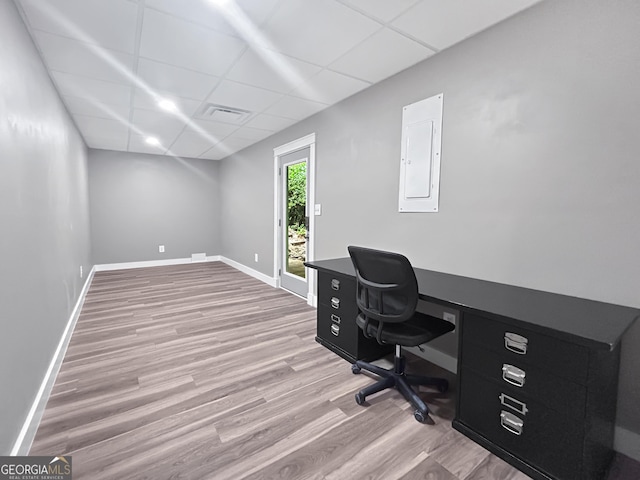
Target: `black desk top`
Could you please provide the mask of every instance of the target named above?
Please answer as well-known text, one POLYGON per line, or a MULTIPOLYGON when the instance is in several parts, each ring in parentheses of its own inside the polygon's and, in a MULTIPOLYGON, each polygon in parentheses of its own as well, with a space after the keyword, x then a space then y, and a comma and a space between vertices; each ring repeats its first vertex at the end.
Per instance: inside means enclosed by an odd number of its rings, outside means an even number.
MULTIPOLYGON (((640 315, 639 309, 498 283, 416 268, 414 269, 421 299, 452 307, 463 312, 477 313, 487 317, 525 323, 528 328, 543 333, 545 329, 552 329, 555 337, 567 339, 594 348, 604 348, 613 349, 624 333, 640 315)), ((335 272, 354 277, 355 273, 350 257, 325 260, 304 263, 309 267, 320 271, 335 272)))

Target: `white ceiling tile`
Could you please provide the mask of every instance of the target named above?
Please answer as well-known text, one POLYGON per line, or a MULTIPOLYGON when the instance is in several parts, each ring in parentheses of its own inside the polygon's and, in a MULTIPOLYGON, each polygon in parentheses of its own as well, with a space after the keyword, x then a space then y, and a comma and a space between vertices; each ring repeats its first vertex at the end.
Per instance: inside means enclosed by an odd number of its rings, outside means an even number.
POLYGON ((157 90, 152 92, 144 91, 140 89, 136 89, 134 93, 134 99, 133 104, 135 108, 137 108, 155 111, 162 115, 166 115, 168 112, 162 110, 157 104, 157 98, 160 98, 170 100, 174 102, 178 108, 179 112, 188 117, 192 116, 201 106, 202 102, 198 100, 187 99, 178 97, 171 94, 172 93, 157 90))
POLYGON ((221 159, 245 148, 254 143, 256 141, 240 138, 229 138, 217 144, 199 157, 201 158, 214 159, 216 160, 221 159))
POLYGON ((94 138, 126 138, 128 134, 129 128, 127 124, 114 119, 109 119, 80 115, 74 115, 73 117, 81 132, 83 137, 94 138))
POLYGON ((58 0, 54 1, 32 0, 21 0, 30 25, 33 28, 100 45, 104 47, 128 53, 134 53, 138 6, 131 2, 124 0, 58 0))
POLYGON ((281 54, 272 50, 259 48, 251 48, 246 51, 227 75, 228 79, 283 93, 288 93, 307 79, 318 73, 322 68, 281 54))
POLYGON ((198 157, 199 158, 213 160, 221 160, 228 156, 231 152, 227 148, 223 149, 216 146, 214 146, 206 152, 198 157))
POLYGON ((345 0, 344 2, 365 13, 383 21, 387 22, 398 16, 420 0, 345 0))
POLYGON ((282 97, 282 95, 271 91, 230 81, 224 80, 208 98, 207 101, 213 103, 222 105, 251 111, 252 112, 259 112, 273 104, 282 97))
POLYGON ((139 60, 137 71, 140 78, 143 82, 153 89, 162 91, 180 97, 198 100, 204 100, 218 83, 219 77, 209 75, 158 62, 143 58, 139 60))
POLYGON ((295 121, 297 120, 265 114, 258 114, 247 122, 245 126, 257 128, 265 130, 269 130, 273 132, 279 131, 297 122, 295 121))
POLYGON ((256 142, 263 139, 273 135, 274 132, 272 131, 243 126, 233 133, 226 138, 225 137, 225 141, 232 139, 238 138, 239 139, 252 140, 256 142))
POLYGON ((140 49, 140 56, 212 75, 219 75, 224 74, 239 56, 245 46, 244 42, 236 38, 226 35, 151 9, 146 9, 144 19, 140 49))
POLYGON ((392 22, 392 25, 438 49, 443 49, 463 40, 533 4, 540 0, 488 0, 481 2, 470 2, 463 0, 449 0, 445 2, 440 0, 423 0, 392 22))
POLYGON ((73 96, 87 99, 107 105, 115 105, 130 106, 132 88, 128 86, 61 72, 52 71, 52 75, 60 93, 63 95, 73 96))
POLYGON ((146 5, 172 14, 177 17, 183 18, 221 32, 236 35, 240 35, 236 26, 239 20, 252 27, 260 25, 272 11, 279 0, 234 0, 223 13, 211 3, 204 0, 190 2, 171 0, 146 0, 146 5))
POLYGON ((328 105, 290 96, 287 96, 268 109, 265 113, 272 115, 285 117, 297 120, 301 120, 327 107, 328 105))
POLYGON ((118 83, 129 84, 132 73, 134 57, 128 54, 102 48, 45 32, 35 31, 34 35, 37 43, 50 69, 118 83), (99 49, 99 54, 95 52, 99 49))
POLYGON ((128 151, 132 152, 141 153, 147 153, 151 154, 164 155, 167 149, 167 145, 163 143, 160 145, 156 146, 146 143, 146 137, 132 134, 129 140, 128 151))
POLYGON ((112 119, 122 118, 127 119, 129 118, 129 107, 125 105, 112 105, 96 104, 86 99, 70 96, 62 96, 63 100, 69 111, 72 115, 84 115, 112 119))
POLYGON ((302 86, 292 93, 291 95, 322 103, 331 104, 335 103, 349 96, 370 86, 371 83, 349 77, 345 75, 327 70, 324 70, 312 78, 302 86))
POLYGON ((132 120, 132 127, 137 134, 157 137, 163 144, 167 144, 175 139, 184 128, 185 122, 175 117, 169 113, 160 114, 150 110, 134 109, 132 120))
POLYGON ((333 70, 372 82, 378 82, 427 58, 436 52, 392 30, 385 28, 369 38, 329 66, 333 70))
POLYGON ((321 66, 326 66, 382 27, 379 23, 333 0, 284 0, 281 6, 276 12, 265 24, 263 28, 267 36, 277 50, 287 54, 321 66))
POLYGON ((176 156, 185 157, 196 158, 208 150, 218 142, 212 143, 211 140, 203 137, 198 133, 191 131, 184 131, 171 146, 168 153, 176 156))
POLYGON ((217 143, 238 129, 239 127, 236 125, 213 121, 199 120, 192 120, 188 126, 189 131, 192 131, 213 144, 217 143))
POLYGON ((127 135, 120 135, 122 136, 102 137, 89 137, 85 136, 84 139, 86 143, 89 148, 119 151, 127 151, 128 137, 127 135))

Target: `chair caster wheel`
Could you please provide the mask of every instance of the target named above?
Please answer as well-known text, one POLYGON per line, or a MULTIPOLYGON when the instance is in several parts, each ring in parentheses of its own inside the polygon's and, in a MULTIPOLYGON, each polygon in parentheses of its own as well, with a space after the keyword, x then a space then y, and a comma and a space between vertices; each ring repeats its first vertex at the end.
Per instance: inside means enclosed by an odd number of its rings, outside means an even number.
POLYGON ((358 365, 354 364, 351 367, 352 372, 353 374, 357 374, 361 373, 361 369, 358 365))
POLYGON ((426 414, 422 412, 419 410, 415 410, 414 414, 414 418, 420 423, 425 423, 433 425, 434 423, 430 416, 429 416, 427 412, 426 414))
POLYGON ((362 405, 365 401, 365 397, 360 392, 355 394, 355 398, 356 402, 358 405, 362 405))
POLYGON ((437 388, 440 393, 446 393, 449 387, 449 382, 446 380, 442 380, 442 381, 438 383, 437 388))

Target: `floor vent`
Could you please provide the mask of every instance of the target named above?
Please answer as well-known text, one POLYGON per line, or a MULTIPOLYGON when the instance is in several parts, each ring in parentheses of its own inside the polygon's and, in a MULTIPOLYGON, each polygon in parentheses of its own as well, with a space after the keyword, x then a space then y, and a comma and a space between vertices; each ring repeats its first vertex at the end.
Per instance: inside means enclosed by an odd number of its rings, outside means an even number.
POLYGON ((197 114, 197 117, 201 119, 241 125, 251 116, 252 112, 232 107, 209 103, 205 103, 200 109, 197 114))

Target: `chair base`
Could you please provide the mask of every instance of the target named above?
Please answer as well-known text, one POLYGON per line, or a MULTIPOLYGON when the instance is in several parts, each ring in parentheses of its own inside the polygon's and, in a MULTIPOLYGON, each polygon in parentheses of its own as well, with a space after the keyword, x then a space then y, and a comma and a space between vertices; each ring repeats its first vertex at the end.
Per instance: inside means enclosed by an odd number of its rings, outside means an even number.
POLYGON ((415 409, 414 414, 415 419, 422 423, 434 423, 429 416, 429 408, 410 385, 418 385, 433 386, 443 393, 447 391, 448 387, 448 380, 441 378, 413 375, 409 375, 405 373, 406 358, 401 355, 400 346, 396 346, 396 353, 394 357, 394 370, 389 370, 358 359, 352 366, 352 372, 357 375, 363 369, 381 377, 379 381, 362 389, 355 396, 357 404, 363 404, 368 396, 389 388, 396 388, 415 409))

